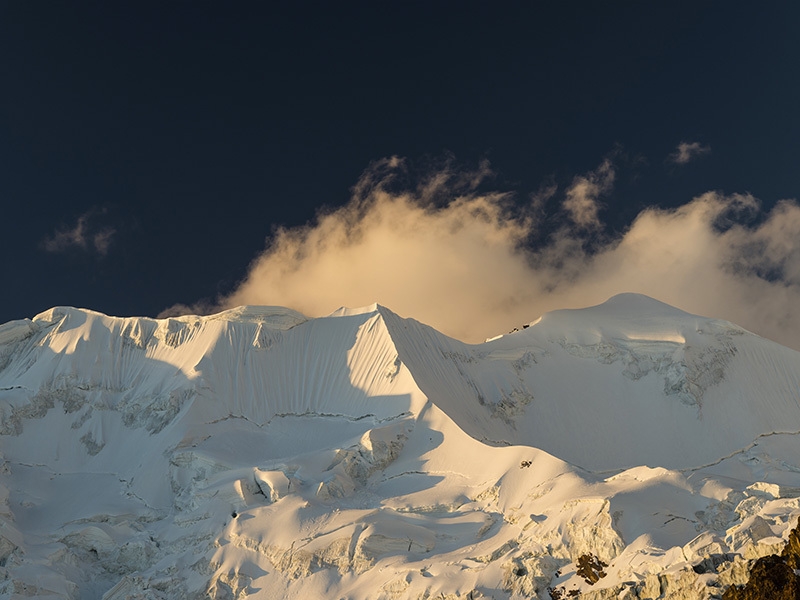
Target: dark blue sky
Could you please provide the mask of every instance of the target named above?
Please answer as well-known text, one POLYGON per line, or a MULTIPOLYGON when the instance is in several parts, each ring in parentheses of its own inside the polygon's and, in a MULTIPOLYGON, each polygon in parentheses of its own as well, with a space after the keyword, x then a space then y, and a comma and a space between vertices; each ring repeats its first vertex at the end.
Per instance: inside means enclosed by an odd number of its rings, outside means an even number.
POLYGON ((1 0, 0 5, 0 207, 3 292, 0 296, 0 322, 31 316, 54 305, 76 305, 119 315, 155 315, 165 307, 231 292, 276 226, 293 227, 310 221, 321 206, 342 206, 369 162, 397 154, 419 163, 449 155, 467 166, 488 158, 497 174, 493 186, 514 191, 521 203, 547 181, 563 186, 611 155, 618 173, 614 190, 605 200, 604 220, 611 230, 621 231, 645 205, 677 206, 706 191, 751 192, 766 205, 800 194, 800 5, 788 2, 747 6, 743 3, 564 2, 560 3, 386 2, 341 3, 65 2, 36 3, 1 0), (711 151, 680 167, 666 160, 680 142, 698 142, 711 151))

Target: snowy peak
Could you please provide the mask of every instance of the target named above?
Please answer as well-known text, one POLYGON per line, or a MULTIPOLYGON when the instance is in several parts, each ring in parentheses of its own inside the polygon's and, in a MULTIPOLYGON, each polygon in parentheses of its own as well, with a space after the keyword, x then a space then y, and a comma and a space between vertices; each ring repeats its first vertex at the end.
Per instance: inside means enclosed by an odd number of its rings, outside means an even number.
POLYGON ((708 329, 745 331, 730 323, 693 315, 649 297, 639 294, 626 293, 615 296, 600 305, 579 309, 565 309, 547 313, 531 325, 541 334, 562 337, 580 344, 598 343, 602 339, 646 340, 685 343, 688 335, 708 329))
POLYGON ((797 391, 800 387, 800 354, 754 335, 731 323, 692 315, 645 296, 624 293, 594 308, 551 312, 526 330, 475 346, 460 343, 414 321, 401 319, 387 310, 382 313, 400 356, 422 391, 472 437, 496 445, 514 444, 533 445, 586 469, 606 471, 643 464, 685 469, 711 463, 774 431, 800 430, 797 391))
POLYGON ((642 294, 626 292, 615 295, 599 305, 579 310, 595 313, 599 315, 625 315, 633 317, 644 316, 652 318, 659 317, 674 317, 693 316, 688 313, 651 297, 642 294))
POLYGON ((210 393, 224 401, 208 401, 202 411, 219 415, 238 414, 262 424, 276 414, 330 413, 359 418, 369 414, 380 420, 410 410, 410 396, 418 392, 406 376, 401 376, 396 350, 378 312, 362 311, 311 320, 293 310, 274 307, 241 307, 206 317, 191 316, 158 320, 145 318, 114 318, 91 311, 61 307, 40 314, 30 322, 24 321, 6 327, 7 344, 0 350, 11 364, 5 373, 0 370, 0 381, 13 376, 35 391, 43 382, 67 381, 85 388, 140 391, 145 384, 149 393, 155 389, 189 389, 193 397, 204 397, 210 393), (29 357, 26 361, 12 360, 23 354, 29 357))

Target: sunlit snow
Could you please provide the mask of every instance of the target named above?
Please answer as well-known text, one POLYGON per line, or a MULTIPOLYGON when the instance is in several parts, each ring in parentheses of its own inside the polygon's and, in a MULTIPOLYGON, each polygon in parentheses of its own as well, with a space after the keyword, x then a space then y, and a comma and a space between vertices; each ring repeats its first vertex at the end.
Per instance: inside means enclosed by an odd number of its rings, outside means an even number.
POLYGON ((550 312, 529 326, 478 345, 464 344, 379 305, 338 311, 325 318, 308 319, 293 310, 274 307, 243 307, 208 317, 114 318, 87 310, 59 307, 32 318, 0 325, 0 461, 0 597, 122 598, 543 598, 580 589, 584 598, 658 598, 665 585, 689 598, 719 597, 727 584, 744 582, 748 560, 778 549, 800 513, 800 354, 725 322, 688 314, 641 295, 624 294, 594 308, 550 312), (606 565, 595 584, 578 575, 578 560, 590 554, 606 565))

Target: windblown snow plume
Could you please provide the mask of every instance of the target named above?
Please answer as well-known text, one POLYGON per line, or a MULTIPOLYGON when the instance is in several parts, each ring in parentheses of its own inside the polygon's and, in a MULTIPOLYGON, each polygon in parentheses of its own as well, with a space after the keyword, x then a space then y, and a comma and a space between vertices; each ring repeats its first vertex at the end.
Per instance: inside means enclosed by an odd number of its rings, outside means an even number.
POLYGON ((614 187, 614 165, 606 159, 596 170, 575 178, 562 196, 563 224, 547 234, 541 225, 537 201, 522 206, 507 194, 479 192, 491 172, 485 164, 473 173, 446 167, 433 173, 416 185, 407 185, 405 162, 394 157, 374 164, 355 187, 350 204, 322 214, 307 227, 278 230, 239 287, 221 302, 222 308, 246 304, 281 304, 315 316, 327 314, 340 304, 362 305, 377 301, 391 306, 401 314, 412 315, 461 340, 476 342, 501 331, 507 331, 545 311, 596 303, 625 290, 650 295, 692 312, 723 318, 776 341, 800 350, 800 207, 793 201, 783 201, 765 215, 752 195, 707 193, 674 210, 645 209, 621 237, 602 238, 602 197, 614 187))
POLYGON ((695 316, 639 294, 622 294, 590 309, 553 311, 520 331, 470 346, 376 304, 312 319, 288 308, 244 306, 211 316, 166 319, 116 318, 64 306, 0 328, 0 597, 93 599, 464 598, 525 599, 590 598, 719 598, 728 585, 745 583, 752 560, 780 549, 800 513, 800 354, 727 322, 695 316))

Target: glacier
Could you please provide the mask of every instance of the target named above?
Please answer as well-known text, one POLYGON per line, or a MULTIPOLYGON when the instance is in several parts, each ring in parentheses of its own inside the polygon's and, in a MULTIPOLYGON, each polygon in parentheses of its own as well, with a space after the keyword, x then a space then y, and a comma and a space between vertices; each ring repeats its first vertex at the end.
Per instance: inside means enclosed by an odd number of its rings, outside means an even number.
POLYGON ((724 321, 689 314, 645 296, 624 293, 599 306, 550 312, 518 331, 470 346, 378 304, 311 319, 288 308, 248 306, 213 315, 159 319, 110 317, 90 310, 60 307, 0 327, 0 598, 349 598, 545 599, 579 594, 583 598, 719 598, 727 585, 744 583, 752 560, 781 548, 800 513, 800 354, 724 321), (599 574, 586 578, 587 563, 599 574))

